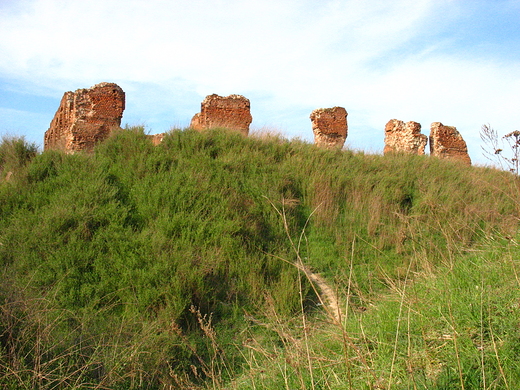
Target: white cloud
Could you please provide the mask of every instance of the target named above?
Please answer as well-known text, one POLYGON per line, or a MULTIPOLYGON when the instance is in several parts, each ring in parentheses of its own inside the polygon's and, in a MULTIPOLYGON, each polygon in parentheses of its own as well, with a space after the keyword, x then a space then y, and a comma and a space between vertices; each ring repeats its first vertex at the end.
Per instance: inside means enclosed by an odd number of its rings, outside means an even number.
MULTIPOLYGON (((426 134, 433 120, 456 126, 470 140, 476 128, 487 121, 504 128, 520 122, 515 104, 520 79, 518 63, 490 58, 484 61, 467 48, 457 47, 458 37, 451 35, 463 18, 465 32, 471 25, 465 3, 452 0, 323 0, 259 0, 252 2, 240 0, 194 0, 190 1, 144 0, 90 0, 86 2, 58 0, 27 0, 4 6, 0 18, 0 78, 8 78, 61 95, 64 91, 87 87, 101 81, 114 81, 125 87, 128 102, 125 117, 154 125, 166 121, 185 124, 197 109, 202 97, 211 93, 242 93, 252 100, 254 124, 278 126, 294 135, 310 132, 309 113, 313 108, 340 105, 347 108, 351 125, 350 145, 371 150, 382 145, 383 125, 391 118, 420 121, 426 134)), ((470 15, 479 7, 472 3, 470 15)))
POLYGON ((218 87, 235 83, 254 89, 266 82, 270 85, 278 85, 279 81, 297 79, 316 71, 315 66, 327 68, 330 64, 329 55, 334 54, 354 65, 406 40, 406 32, 424 15, 431 1, 339 1, 309 2, 264 0, 255 2, 231 1, 126 1, 123 9, 120 1, 98 0, 83 2, 35 0, 25 14, 3 19, 0 30, 2 52, 6 53, 0 63, 0 69, 7 74, 25 72, 26 77, 36 72, 50 79, 73 79, 98 78, 100 73, 135 81, 157 82, 179 77, 194 80, 202 87, 218 87), (402 11, 406 11, 405 17, 398 17, 402 11))

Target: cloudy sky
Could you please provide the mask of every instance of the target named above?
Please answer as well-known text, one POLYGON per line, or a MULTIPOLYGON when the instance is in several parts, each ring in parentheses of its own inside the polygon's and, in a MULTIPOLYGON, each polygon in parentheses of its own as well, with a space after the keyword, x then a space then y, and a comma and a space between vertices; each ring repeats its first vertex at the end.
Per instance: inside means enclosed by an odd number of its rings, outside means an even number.
POLYGON ((252 129, 269 128, 288 136, 313 141, 309 114, 316 108, 342 106, 348 110, 349 131, 347 147, 381 154, 384 143, 384 125, 392 118, 421 122, 424 134, 429 134, 430 123, 438 121, 457 128, 465 139, 474 162, 484 164, 479 133, 482 124, 489 123, 503 134, 520 128, 520 0, 139 0, 0 0, 0 132, 23 136, 42 146, 44 135, 64 93, 105 81, 118 83, 126 93, 127 104, 122 124, 145 125, 150 134, 166 131, 173 127, 187 127, 205 96, 214 93, 221 95, 241 94, 250 99, 253 118, 252 129))

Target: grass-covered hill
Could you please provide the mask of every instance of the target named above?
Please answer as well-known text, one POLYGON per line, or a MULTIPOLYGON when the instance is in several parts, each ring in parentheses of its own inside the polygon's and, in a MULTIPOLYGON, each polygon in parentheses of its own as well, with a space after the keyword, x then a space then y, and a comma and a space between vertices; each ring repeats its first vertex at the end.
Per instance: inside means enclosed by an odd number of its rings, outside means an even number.
POLYGON ((311 145, 278 137, 246 137, 221 130, 203 132, 173 130, 155 147, 140 128, 121 130, 89 154, 66 155, 52 150, 41 153, 22 140, 5 138, 0 146, 0 388, 14 389, 514 389, 520 382, 520 250, 517 244, 520 198, 518 177, 494 169, 471 167, 426 156, 395 155, 383 156, 347 151, 320 150, 311 145), (339 299, 340 311, 333 314, 317 278, 339 299))

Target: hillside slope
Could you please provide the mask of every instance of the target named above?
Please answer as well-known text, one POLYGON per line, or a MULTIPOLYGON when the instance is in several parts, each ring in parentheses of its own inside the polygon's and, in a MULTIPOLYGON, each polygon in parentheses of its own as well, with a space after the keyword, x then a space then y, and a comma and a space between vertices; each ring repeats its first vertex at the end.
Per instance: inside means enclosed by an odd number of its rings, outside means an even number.
POLYGON ((155 147, 140 128, 121 131, 96 148, 93 154, 65 155, 51 150, 13 165, 2 160, 2 177, 11 170, 10 180, 0 183, 0 384, 13 388, 313 388, 507 388, 518 380, 518 329, 514 318, 520 303, 516 265, 519 198, 517 177, 493 169, 470 167, 425 156, 381 156, 345 151, 326 151, 302 142, 275 137, 250 138, 220 130, 204 132, 173 130, 155 147), (316 283, 307 270, 326 282, 341 302, 341 324, 327 316, 316 283))

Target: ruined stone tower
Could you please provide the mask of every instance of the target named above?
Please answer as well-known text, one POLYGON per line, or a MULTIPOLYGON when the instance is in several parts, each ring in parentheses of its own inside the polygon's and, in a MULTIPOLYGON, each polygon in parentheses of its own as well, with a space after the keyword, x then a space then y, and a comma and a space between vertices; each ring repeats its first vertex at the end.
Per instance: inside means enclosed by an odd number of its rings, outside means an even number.
POLYGON ((342 107, 334 107, 332 108, 322 108, 314 110, 311 114, 310 117, 312 124, 312 128, 314 135, 315 144, 320 147, 342 149, 348 134, 347 111, 342 107))
POLYGON ((224 97, 214 94, 206 97, 201 104, 201 111, 195 115, 192 119, 190 127, 197 130, 202 130, 212 128, 221 127, 236 130, 247 136, 249 132, 249 126, 252 121, 252 117, 250 111, 250 101, 242 95, 232 95, 224 97))
POLYGON ((97 143, 106 139, 113 129, 120 128, 121 121, 125 105, 125 92, 115 83, 100 83, 88 89, 79 89, 74 92, 65 92, 59 107, 44 137, 44 149, 58 149, 70 153, 81 151, 90 151, 97 143))
POLYGON ((456 160, 463 162, 466 164, 471 165, 471 160, 468 153, 466 143, 459 132, 457 131, 456 127, 450 126, 445 126, 439 122, 435 122, 431 124, 430 141, 430 155, 442 158, 456 160))
POLYGON ((424 155, 425 151, 425 147, 428 141, 428 137, 421 133, 421 125, 416 122, 410 121, 405 124, 404 122, 396 119, 392 119, 385 125, 385 141, 384 154, 396 152, 424 155))

